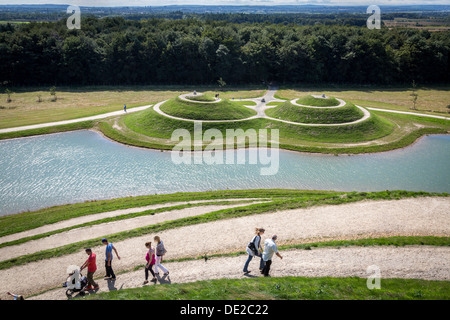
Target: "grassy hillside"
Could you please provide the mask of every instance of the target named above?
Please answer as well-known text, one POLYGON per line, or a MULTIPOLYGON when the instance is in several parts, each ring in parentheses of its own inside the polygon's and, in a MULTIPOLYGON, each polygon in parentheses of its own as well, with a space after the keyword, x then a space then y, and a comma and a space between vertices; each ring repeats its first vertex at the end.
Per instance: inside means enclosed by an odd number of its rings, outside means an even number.
POLYGON ((308 95, 297 99, 296 103, 303 105, 310 106, 326 107, 335 106, 339 105, 339 101, 335 98, 334 97, 322 98, 317 98, 311 95, 308 95))
POLYGON ((273 118, 291 121, 301 123, 330 124, 352 122, 362 118, 364 115, 362 111, 354 106, 352 103, 348 103, 344 106, 340 108, 325 108, 321 109, 304 107, 294 105, 289 102, 285 102, 280 106, 266 110, 267 115, 273 118))
POLYGON ((255 111, 251 109, 235 104, 226 100, 223 100, 217 103, 203 103, 189 102, 176 98, 168 101, 161 105, 160 110, 169 115, 181 118, 196 120, 227 120, 244 119, 256 115, 255 111))

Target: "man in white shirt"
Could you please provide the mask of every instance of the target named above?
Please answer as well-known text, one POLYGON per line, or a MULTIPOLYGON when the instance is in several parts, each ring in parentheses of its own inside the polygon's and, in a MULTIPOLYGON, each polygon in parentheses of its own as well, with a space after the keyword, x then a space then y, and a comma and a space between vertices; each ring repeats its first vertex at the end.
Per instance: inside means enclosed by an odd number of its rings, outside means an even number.
POLYGON ((278 252, 277 246, 275 242, 276 238, 277 240, 277 235, 273 235, 271 239, 266 239, 264 245, 264 249, 263 254, 262 256, 265 263, 263 270, 261 272, 265 277, 269 276, 270 267, 272 263, 272 258, 274 254, 274 253, 281 259, 283 258, 282 257, 278 252))

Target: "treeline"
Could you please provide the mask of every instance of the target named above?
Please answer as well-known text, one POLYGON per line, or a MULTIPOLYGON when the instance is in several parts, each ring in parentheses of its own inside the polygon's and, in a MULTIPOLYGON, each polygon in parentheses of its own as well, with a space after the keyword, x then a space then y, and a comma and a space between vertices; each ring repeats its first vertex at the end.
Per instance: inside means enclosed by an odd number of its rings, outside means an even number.
POLYGON ((342 13, 315 14, 303 13, 282 13, 260 14, 236 13, 205 13, 203 14, 192 14, 188 16, 190 17, 201 20, 226 21, 234 23, 259 23, 282 24, 293 24, 306 26, 307 25, 316 25, 320 24, 331 25, 366 26, 366 22, 370 14, 342 13))
POLYGON ((449 82, 450 31, 433 33, 409 29, 392 29, 370 30, 366 27, 346 26, 301 26, 294 24, 256 23, 236 23, 221 21, 190 19, 179 20, 153 19, 142 21, 126 20, 122 18, 109 18, 99 19, 90 17, 82 20, 81 30, 68 30, 65 21, 0 26, 0 84, 8 86, 33 85, 107 85, 130 84, 217 84, 219 78, 228 84, 271 82, 290 83, 409 84, 413 81, 420 84, 449 82))

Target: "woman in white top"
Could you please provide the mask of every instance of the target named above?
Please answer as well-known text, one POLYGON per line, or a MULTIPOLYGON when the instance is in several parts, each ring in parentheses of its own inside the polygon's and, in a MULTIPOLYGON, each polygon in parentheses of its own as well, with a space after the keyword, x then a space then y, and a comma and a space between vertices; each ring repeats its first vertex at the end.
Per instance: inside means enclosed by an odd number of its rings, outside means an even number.
POLYGON ((163 256, 166 252, 166 250, 162 241, 161 241, 159 236, 155 236, 154 239, 157 244, 156 249, 156 253, 155 272, 157 274, 159 274, 159 269, 160 269, 164 272, 164 276, 168 275, 169 273, 169 271, 161 264, 161 260, 163 256))
POLYGON ((262 258, 261 236, 265 233, 265 229, 261 228, 256 228, 255 231, 255 235, 251 241, 247 246, 247 250, 246 250, 249 255, 247 260, 244 266, 243 271, 245 274, 251 273, 248 269, 249 264, 251 260, 252 260, 254 256, 260 257, 260 268, 259 266, 260 272, 264 267, 264 262, 262 258))

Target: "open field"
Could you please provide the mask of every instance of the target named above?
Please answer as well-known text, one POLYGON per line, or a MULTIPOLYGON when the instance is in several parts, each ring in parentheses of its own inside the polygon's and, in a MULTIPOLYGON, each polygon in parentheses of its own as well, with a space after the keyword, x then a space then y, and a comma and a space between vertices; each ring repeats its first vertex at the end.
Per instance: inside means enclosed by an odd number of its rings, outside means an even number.
MULTIPOLYGON (((114 111, 122 110, 124 103, 129 108, 151 104, 175 97, 191 90, 211 90, 211 87, 200 87, 190 88, 186 86, 166 86, 162 87, 148 86, 138 86, 104 87, 98 86, 96 87, 66 87, 56 88, 57 101, 52 101, 49 88, 23 89, 12 89, 11 102, 7 103, 7 97, 5 93, 0 94, 0 129, 14 127, 86 117, 114 111), (42 102, 37 102, 40 96, 42 102)), ((250 98, 263 95, 265 89, 258 88, 238 89, 219 91, 210 91, 210 93, 220 92, 221 97, 229 99, 241 97, 250 98)))
POLYGON ((328 96, 336 97, 365 107, 370 107, 414 112, 448 116, 450 112, 450 90, 448 86, 444 86, 418 87, 416 91, 418 95, 416 110, 413 110, 413 104, 411 96, 412 91, 412 87, 393 87, 389 88, 377 87, 355 88, 343 87, 333 87, 325 86, 321 88, 315 87, 290 87, 286 86, 279 89, 277 96, 282 99, 292 99, 307 95, 315 94, 315 95, 324 93, 328 96))
POLYGON ((418 19, 408 18, 402 18, 398 17, 392 20, 388 20, 384 19, 383 22, 386 27, 391 28, 410 28, 414 29, 427 30, 431 32, 450 30, 450 24, 448 19, 441 19, 437 18, 433 19, 424 19, 416 18, 418 19))
MULTIPOLYGON (((297 298, 389 298, 383 295, 372 297, 369 291, 357 295, 341 292, 343 287, 354 286, 355 291, 363 290, 364 279, 339 279, 343 277, 365 278, 367 265, 379 264, 383 271, 383 278, 395 278, 386 283, 386 289, 399 298, 418 298, 435 297, 448 300, 448 283, 450 276, 447 256, 449 243, 448 212, 450 203, 448 195, 417 192, 391 191, 360 193, 290 190, 245 190, 196 193, 186 193, 96 201, 50 208, 1 218, 1 229, 10 231, 2 236, 1 257, 6 258, 16 256, 0 262, 0 286, 8 290, 21 293, 32 299, 66 299, 61 283, 65 279, 67 266, 81 264, 86 258, 83 247, 92 247, 97 254, 98 276, 102 274, 101 262, 104 248, 100 244, 100 238, 107 237, 118 249, 121 259, 114 262, 117 279, 115 283, 100 282, 100 293, 112 290, 141 287, 143 279, 142 261, 146 251, 142 244, 158 234, 164 240, 168 253, 164 263, 171 272, 169 277, 158 277, 162 287, 154 290, 169 290, 166 298, 170 299, 170 291, 180 287, 169 288, 163 284, 192 283, 186 290, 199 285, 209 287, 212 283, 195 284, 199 280, 226 279, 246 279, 241 270, 246 258, 244 248, 255 226, 265 226, 268 235, 278 233, 278 244, 285 259, 274 261, 273 277, 293 277, 298 286, 319 280, 299 278, 334 277, 321 282, 327 286, 339 286, 335 293, 325 296, 294 296, 287 293, 280 299, 297 298), (423 292, 414 297, 413 292, 423 292), (423 279, 407 281, 401 279, 423 279)), ((250 297, 266 282, 256 283, 252 289, 244 281, 239 285, 244 297, 250 297)), ((118 290, 121 298, 135 299, 135 293, 118 290)), ((143 295, 156 293, 149 287, 144 289, 143 295)), ((194 298, 204 299, 203 294, 194 298)), ((223 285, 228 280, 219 280, 223 285)))

